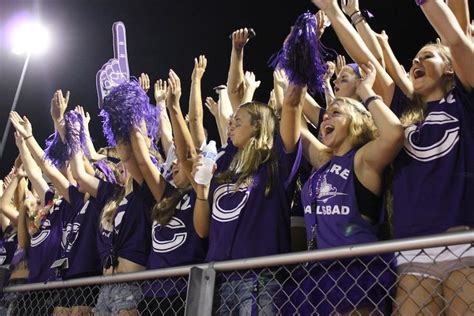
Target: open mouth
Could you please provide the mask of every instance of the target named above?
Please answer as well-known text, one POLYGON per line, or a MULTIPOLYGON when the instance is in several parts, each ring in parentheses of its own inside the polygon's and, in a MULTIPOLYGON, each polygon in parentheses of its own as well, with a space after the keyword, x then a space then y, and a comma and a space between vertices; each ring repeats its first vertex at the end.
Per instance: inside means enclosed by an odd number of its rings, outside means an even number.
POLYGON ((325 137, 331 134, 335 129, 333 125, 326 125, 324 129, 324 135, 325 137))
POLYGON ((417 79, 423 77, 425 75, 425 71, 422 69, 418 68, 414 70, 413 73, 414 78, 417 79))

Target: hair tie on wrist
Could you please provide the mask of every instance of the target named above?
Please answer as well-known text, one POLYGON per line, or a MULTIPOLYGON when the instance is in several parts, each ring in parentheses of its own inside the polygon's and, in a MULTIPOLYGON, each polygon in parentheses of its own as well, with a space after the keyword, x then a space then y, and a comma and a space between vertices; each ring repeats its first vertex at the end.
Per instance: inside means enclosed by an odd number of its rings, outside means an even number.
POLYGON ((417 6, 419 6, 423 5, 426 1, 427 0, 415 0, 417 6))
POLYGON ((362 102, 364 106, 364 107, 368 109, 369 104, 374 101, 378 99, 378 100, 382 100, 381 96, 377 95, 374 95, 369 97, 364 101, 362 102))
POLYGON ((200 197, 196 196, 196 199, 202 201, 208 201, 208 199, 198 198, 200 197))
POLYGON ((355 14, 360 13, 360 11, 358 10, 356 10, 356 11, 352 13, 349 17, 351 20, 352 18, 355 14))
POLYGON ((30 134, 32 135, 29 135, 23 138, 23 140, 26 140, 32 137, 34 135, 30 134))

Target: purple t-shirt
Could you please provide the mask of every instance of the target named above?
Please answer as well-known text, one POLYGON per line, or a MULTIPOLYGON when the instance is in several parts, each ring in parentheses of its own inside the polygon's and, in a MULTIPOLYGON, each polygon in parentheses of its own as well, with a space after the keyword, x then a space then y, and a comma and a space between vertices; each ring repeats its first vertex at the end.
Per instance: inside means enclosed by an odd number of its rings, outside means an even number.
MULTIPOLYGON (((154 220, 151 233, 152 241, 152 246, 148 262, 147 269, 156 269, 198 263, 203 262, 207 252, 207 240, 199 237, 195 231, 193 221, 193 213, 196 196, 193 190, 189 190, 182 198, 176 207, 176 211, 169 223, 163 226, 154 220)), ((167 183, 164 196, 169 196, 175 188, 167 183)))
POLYGON ((80 192, 76 186, 70 186, 68 190, 70 203, 63 210, 63 230, 61 246, 62 246, 61 257, 67 257, 69 262, 69 268, 64 271, 63 278, 67 279, 76 276, 82 275, 101 274, 100 262, 96 242, 99 217, 101 209, 92 197, 84 203, 85 194, 80 192))
POLYGON ((2 239, 0 239, 0 265, 10 264, 14 255, 18 245, 17 234, 13 226, 9 225, 5 230, 2 235, 2 239))
MULTIPOLYGON (((120 202, 113 219, 113 231, 109 231, 100 226, 98 231, 97 244, 102 265, 104 266, 108 257, 112 255, 124 258, 139 265, 146 266, 150 251, 151 241, 151 229, 150 210, 152 206, 152 202, 143 195, 143 187, 134 181, 133 184, 133 190, 120 202)), ((113 197, 115 191, 121 189, 118 185, 100 181, 96 199, 99 205, 105 205, 110 198, 113 197)))
MULTIPOLYGON (((263 164, 256 172, 253 177, 253 182, 251 186, 234 190, 234 183, 217 183, 215 177, 211 183, 209 193, 209 205, 211 212, 211 218, 209 238, 209 250, 205 261, 217 261, 262 256, 290 252, 290 200, 292 192, 288 192, 295 178, 301 158, 301 145, 299 141, 294 153, 286 154, 281 138, 277 136, 274 144, 278 159, 278 168, 272 184, 272 189, 270 195, 265 197, 265 186, 268 175, 268 163, 263 164)), ((238 150, 230 142, 225 149, 225 153, 217 161, 217 173, 229 168, 230 163, 238 150)))
MULTIPOLYGON (((394 207, 394 237, 399 238, 439 233, 443 232, 452 227, 462 225, 474 226, 474 93, 474 89, 468 94, 460 84, 456 81, 456 87, 441 100, 428 103, 426 117, 423 121, 406 128, 404 146, 394 163, 395 169, 393 183, 394 207)), ((408 99, 397 87, 391 106, 394 113, 400 116, 409 103, 408 99)))
POLYGON ((314 173, 305 184, 302 190, 302 201, 304 208, 305 223, 306 227, 308 241, 317 240, 317 248, 321 249, 377 241, 376 232, 375 227, 362 218, 358 206, 354 183, 354 169, 353 167, 356 150, 354 149, 342 156, 334 156, 314 173))
MULTIPOLYGON (((41 224, 37 232, 31 237, 28 255, 28 266, 29 272, 28 283, 43 282, 55 279, 55 272, 49 267, 59 258, 61 250, 62 224, 62 209, 66 203, 63 199, 58 199, 49 211, 49 212, 41 224)), ((54 193, 52 190, 48 190, 45 195, 45 204, 52 202, 54 197, 54 193)))

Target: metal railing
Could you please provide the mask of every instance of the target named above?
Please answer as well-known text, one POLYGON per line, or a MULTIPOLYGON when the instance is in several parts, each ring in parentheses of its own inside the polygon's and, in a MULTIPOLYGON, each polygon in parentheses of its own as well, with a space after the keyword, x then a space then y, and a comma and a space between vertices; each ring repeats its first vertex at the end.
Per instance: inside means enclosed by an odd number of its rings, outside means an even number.
POLYGON ((411 314, 439 314, 462 315, 474 312, 474 230, 388 241, 328 249, 170 268, 109 276, 90 277, 65 281, 8 286, 3 289, 4 294, 0 304, 7 315, 46 315, 72 312, 70 308, 86 312, 95 307, 94 311, 112 314, 120 310, 138 311, 141 315, 208 314, 250 314, 269 315, 318 314, 323 315, 352 313, 364 315, 411 314))

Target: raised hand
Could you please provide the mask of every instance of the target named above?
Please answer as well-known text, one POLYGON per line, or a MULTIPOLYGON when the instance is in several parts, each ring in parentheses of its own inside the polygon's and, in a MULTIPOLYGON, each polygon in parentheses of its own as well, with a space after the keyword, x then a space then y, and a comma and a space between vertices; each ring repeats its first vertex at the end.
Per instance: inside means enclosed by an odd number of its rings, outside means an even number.
POLYGON ((139 78, 139 84, 144 91, 147 93, 150 87, 150 80, 148 74, 142 72, 139 78))
POLYGON ((317 22, 318 28, 318 35, 320 39, 325 30, 325 28, 331 25, 331 23, 329 19, 323 10, 319 10, 314 16, 315 16, 317 22))
POLYGON ((64 96, 62 90, 57 90, 54 94, 52 99, 51 102, 51 106, 50 110, 51 114, 52 117, 55 122, 58 122, 62 120, 68 104, 70 96, 70 91, 67 91, 66 96, 64 96))
POLYGON ((338 55, 336 61, 336 75, 338 76, 342 70, 342 69, 346 64, 346 60, 344 55, 338 55))
POLYGON ((286 74, 283 69, 277 68, 273 73, 274 83, 276 84, 285 90, 288 86, 289 82, 287 77, 286 74))
POLYGON ((312 0, 312 3, 318 7, 320 9, 325 11, 332 8, 337 6, 337 0, 312 0))
POLYGON ((32 128, 31 124, 26 116, 22 116, 24 117, 22 119, 17 112, 13 111, 11 112, 10 113, 10 120, 12 124, 15 128, 18 133, 24 138, 31 137, 32 133, 32 128))
POLYGON ((329 81, 333 76, 335 72, 336 68, 335 62, 329 61, 325 64, 327 64, 327 70, 324 76, 324 80, 327 81, 329 81))
POLYGON ((167 88, 167 82, 168 81, 159 79, 159 80, 156 81, 154 85, 154 97, 157 105, 158 105, 166 100, 167 88))
POLYGON ((359 6, 359 1, 357 0, 341 0, 341 6, 344 13, 348 16, 350 16, 356 12, 360 11, 359 6))
POLYGON ((78 104, 75 108, 75 111, 81 115, 83 119, 84 126, 88 126, 91 119, 89 113, 85 111, 83 107, 79 105, 78 104))
POLYGON ((216 116, 218 113, 218 103, 211 97, 207 97, 205 100, 205 105, 209 110, 213 116, 216 116))
POLYGON ((115 22, 112 27, 113 37, 113 42, 114 58, 108 60, 96 74, 96 83, 99 108, 101 107, 104 99, 107 96, 111 89, 129 80, 129 69, 127 52, 126 33, 125 25, 121 22, 115 22))
POLYGON ((206 69, 207 64, 207 60, 205 56, 206 55, 200 55, 199 57, 194 59, 194 68, 191 76, 191 80, 194 81, 201 80, 206 69))
POLYGON ((246 71, 244 77, 244 83, 245 89, 256 89, 260 86, 261 82, 262 81, 257 81, 254 73, 249 71, 246 71))
POLYGON ((362 78, 358 81, 356 92, 362 100, 364 100, 369 96, 374 94, 372 88, 375 81, 376 75, 376 69, 374 65, 369 61, 367 65, 364 64, 360 65, 361 69, 363 70, 362 74, 362 78))
POLYGON ((169 73, 168 83, 167 102, 167 106, 179 106, 179 102, 181 95, 181 88, 180 79, 177 75, 173 70, 170 70, 169 73))
POLYGON ((242 50, 249 40, 251 38, 255 36, 255 32, 251 29, 246 28, 242 28, 233 32, 231 36, 232 38, 232 44, 234 49, 238 50, 242 50))

